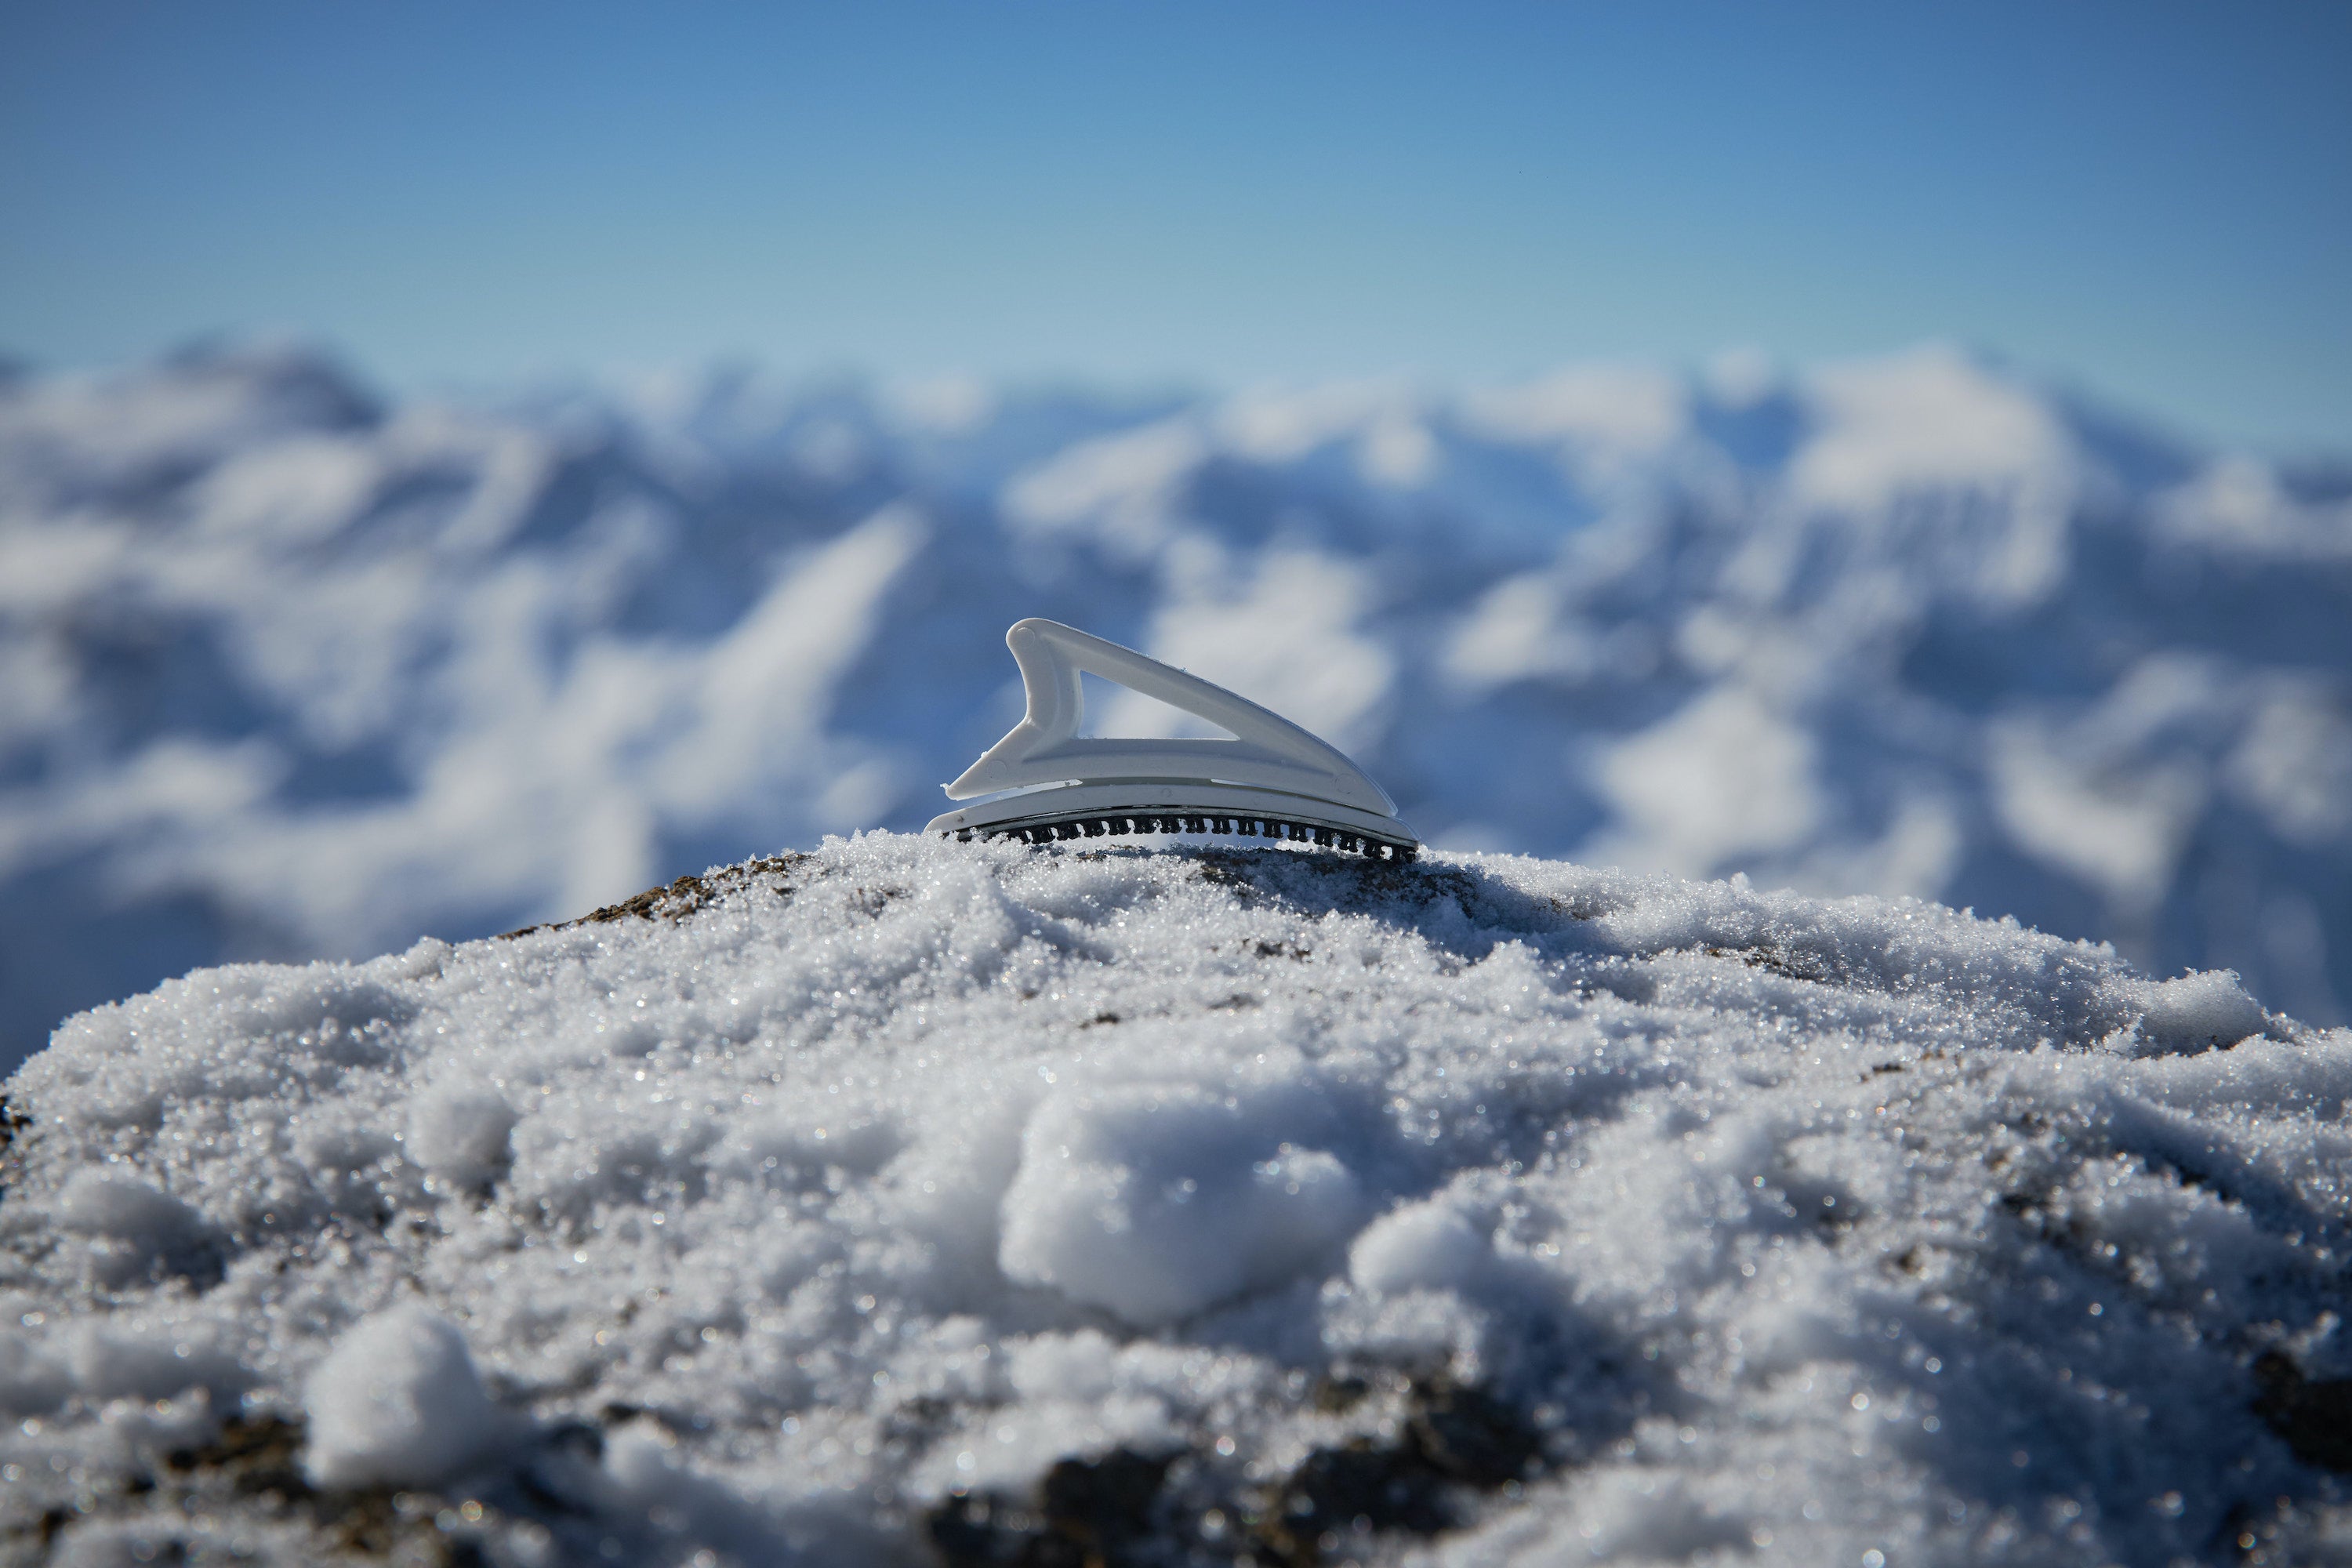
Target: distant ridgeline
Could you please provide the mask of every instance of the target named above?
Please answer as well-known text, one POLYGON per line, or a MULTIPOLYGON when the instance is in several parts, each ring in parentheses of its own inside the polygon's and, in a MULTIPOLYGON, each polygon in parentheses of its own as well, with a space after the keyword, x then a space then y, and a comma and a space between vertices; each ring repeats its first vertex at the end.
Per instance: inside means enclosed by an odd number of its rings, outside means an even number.
MULTIPOLYGON (((0 1067, 37 1047, 63 1014, 223 959, 362 954, 579 913, 685 871, 866 826, 919 827, 952 775, 1020 712, 1002 628, 1032 614, 1080 624, 1271 706, 1360 760, 1434 847, 1500 847, 1825 892, 1912 893, 2116 945, 2152 972, 2231 967, 2264 1003, 2324 1023, 2352 1008, 2352 469, 2294 470, 2179 444, 1951 353, 1930 350, 1791 380, 1752 367, 1692 378, 1617 368, 1445 395, 1374 384, 1195 400, 942 385, 783 389, 747 376, 474 406, 382 404, 306 350, 209 349, 113 376, 37 375, 0 382, 0 1067)), ((1113 732, 1150 733, 1153 712, 1110 702, 1113 732)))

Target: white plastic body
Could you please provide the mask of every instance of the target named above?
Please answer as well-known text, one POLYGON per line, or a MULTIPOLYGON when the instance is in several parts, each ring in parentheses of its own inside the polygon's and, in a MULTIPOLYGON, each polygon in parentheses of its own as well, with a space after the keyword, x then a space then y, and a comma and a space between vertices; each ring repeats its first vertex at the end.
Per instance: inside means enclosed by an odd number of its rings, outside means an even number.
POLYGON ((1334 746, 1266 709, 1207 681, 1129 649, 1048 619, 1028 618, 1013 625, 1005 638, 1024 678, 1025 718, 944 790, 955 801, 1009 791, 1024 792, 936 817, 927 831, 961 832, 1063 816, 1182 810, 1214 816, 1271 817, 1320 824, 1408 844, 1414 842, 1386 792, 1334 746), (1093 673, 1230 731, 1234 739, 1122 740, 1078 736, 1084 709, 1080 673, 1093 673))
POLYGON ((1258 785, 1393 817, 1394 802, 1343 753, 1299 726, 1224 689, 1118 645, 1049 620, 1029 617, 1012 626, 1005 637, 1023 675, 1027 711, 1023 721, 944 790, 955 801, 1016 788, 1063 783, 1181 779, 1258 785), (1236 739, 1117 740, 1077 736, 1084 710, 1080 672, 1091 672, 1228 730, 1236 739))

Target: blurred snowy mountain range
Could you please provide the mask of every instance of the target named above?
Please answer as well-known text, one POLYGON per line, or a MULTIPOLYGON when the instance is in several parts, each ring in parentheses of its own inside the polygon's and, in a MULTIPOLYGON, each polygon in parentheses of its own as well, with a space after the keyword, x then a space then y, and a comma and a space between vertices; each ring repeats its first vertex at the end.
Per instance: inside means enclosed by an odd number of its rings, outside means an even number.
MULTIPOLYGON (((491 405, 384 404, 314 351, 247 347, 200 351, 122 374, 0 379, 0 1071, 67 1013, 224 958, 353 956, 573 914, 691 869, 866 826, 916 827, 943 805, 938 789, 1019 715, 1006 625, 1043 614, 1144 648, 1273 706, 1353 752, 1430 840, 1840 892, 1911 893, 2115 944, 2151 972, 2233 967, 2264 1003, 2323 1023, 2352 1015, 2352 473, 2210 455, 1953 352, 1934 349, 1798 377, 1734 361, 1697 377, 1612 367, 1443 395, 1395 384, 1196 398, 1013 392, 952 382, 900 391, 778 386, 748 373, 491 405)), ((1151 733, 1162 710, 1122 697, 1100 715, 1110 732, 1151 733)))

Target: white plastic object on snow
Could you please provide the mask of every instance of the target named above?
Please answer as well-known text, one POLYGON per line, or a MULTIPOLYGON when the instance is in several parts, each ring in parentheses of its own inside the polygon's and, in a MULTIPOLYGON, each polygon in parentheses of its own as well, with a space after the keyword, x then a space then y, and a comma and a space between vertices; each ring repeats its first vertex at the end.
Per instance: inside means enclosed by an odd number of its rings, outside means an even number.
POLYGON ((1025 618, 1005 634, 1024 679, 1027 709, 1024 720, 944 790, 951 800, 996 797, 934 817, 926 830, 960 838, 1016 837, 1030 842, 1131 833, 1224 833, 1310 841, 1396 861, 1413 858, 1419 840, 1396 816, 1393 800, 1348 757, 1312 733, 1231 691, 1129 649, 1049 619, 1025 618), (1234 739, 1123 739, 1081 738, 1082 672, 1092 673, 1225 729, 1234 739))

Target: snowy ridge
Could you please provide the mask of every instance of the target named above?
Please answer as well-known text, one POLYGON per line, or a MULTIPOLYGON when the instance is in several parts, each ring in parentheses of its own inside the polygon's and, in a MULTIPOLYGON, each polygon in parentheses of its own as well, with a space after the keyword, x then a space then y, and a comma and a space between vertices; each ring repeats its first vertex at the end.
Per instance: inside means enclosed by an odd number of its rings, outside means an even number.
POLYGON ((1293 849, 1034 849, 874 834, 682 882, 582 923, 348 964, 211 969, 75 1019, 8 1084, 16 1141, 0 1173, 0 1560, 30 1561, 46 1531, 74 1561, 243 1551, 279 1563, 473 1550, 493 1563, 1020 1562, 1375 1562, 2238 1563, 2242 1536, 2285 1553, 2344 1545, 2341 1333, 2352 1035, 2265 1014, 2226 973, 2151 982, 2110 952, 1913 901, 1837 901, 1475 854, 1402 868, 1293 849))
POLYGON ((1448 394, 1381 385, 1150 401, 940 384, 893 393, 781 389, 742 375, 481 407, 380 404, 303 350, 209 350, 111 376, 35 375, 0 384, 0 1060, 35 1047, 63 1014, 223 958, 352 956, 562 916, 693 868, 866 826, 919 826, 949 779, 1019 713, 1003 627, 1041 614, 1141 648, 1276 709, 1356 755, 1431 839, 1834 892, 1911 893, 2106 941, 2151 971, 2231 967, 2267 1003, 2323 1022, 2352 1014, 2352 506, 2344 475, 2205 455, 1941 350, 1792 378, 1735 362, 1696 378, 1612 368, 1448 394))

